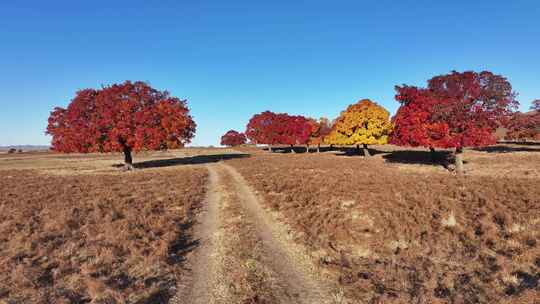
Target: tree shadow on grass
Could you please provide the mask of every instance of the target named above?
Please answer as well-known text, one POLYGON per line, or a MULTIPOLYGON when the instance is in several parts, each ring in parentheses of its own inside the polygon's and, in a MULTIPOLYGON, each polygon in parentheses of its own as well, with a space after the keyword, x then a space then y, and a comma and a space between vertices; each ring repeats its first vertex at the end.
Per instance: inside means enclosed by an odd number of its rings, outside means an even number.
POLYGON ((186 259, 186 255, 190 252, 197 248, 200 244, 200 239, 193 239, 191 233, 184 233, 190 230, 197 223, 194 221, 187 221, 189 222, 182 223, 178 225, 180 233, 178 237, 173 241, 169 247, 168 254, 167 263, 171 265, 183 263, 186 259))
MULTIPOLYGON (((177 265, 181 266, 185 263, 187 254, 195 250, 200 245, 201 241, 200 239, 194 239, 193 234, 188 232, 192 231, 192 227, 197 223, 193 220, 178 224, 178 231, 180 231, 176 239, 172 241, 168 250, 168 254, 166 262, 170 265, 177 265)), ((171 298, 175 295, 170 289, 176 286, 170 286, 171 288, 160 288, 143 301, 140 303, 151 304, 164 304, 169 303, 171 298)))
POLYGON ((453 156, 451 151, 436 151, 433 156, 430 151, 406 150, 399 150, 390 152, 383 156, 386 162, 393 163, 411 164, 428 165, 437 166, 441 166, 448 169, 449 165, 452 161, 453 156))
MULTIPOLYGON (((318 149, 320 153, 331 152, 336 152, 335 155, 340 156, 363 156, 363 151, 361 147, 359 152, 355 147, 332 146, 334 147, 326 146, 322 146, 318 149)), ((273 153, 292 153, 293 151, 298 154, 303 153, 317 153, 317 146, 314 145, 309 147, 309 152, 305 146, 295 146, 292 148, 289 146, 275 146, 271 149, 273 153)), ((385 153, 389 153, 383 151, 377 150, 370 147, 368 149, 371 155, 375 155, 385 153)), ((262 150, 268 151, 267 147, 262 150)))
MULTIPOLYGON (((295 146, 291 148, 290 146, 273 146, 272 149, 272 153, 297 153, 304 153, 307 151, 306 150, 305 146, 295 146)), ((269 152, 268 148, 263 148, 264 151, 268 151, 269 152)), ((312 148, 313 150, 313 147, 310 147, 310 153, 312 148)))
POLYGON ((496 142, 499 144, 508 144, 512 145, 529 146, 536 146, 540 147, 540 141, 536 140, 537 141, 518 141, 504 140, 500 140, 496 142))
POLYGON ((488 146, 486 147, 474 148, 473 150, 482 152, 495 153, 503 153, 522 152, 540 152, 540 148, 535 148, 520 146, 488 146))
MULTIPOLYGON (((336 151, 335 155, 337 156, 352 157, 363 157, 364 155, 363 148, 358 149, 355 147, 334 147, 332 151, 336 151)), ((380 154, 386 154, 390 152, 388 152, 375 149, 374 149, 368 146, 368 149, 370 156, 374 156, 380 154)))
MULTIPOLYGON (((336 151, 338 150, 338 148, 329 146, 321 146, 320 148, 320 152, 323 153, 327 152, 336 151)), ((315 146, 315 150, 316 152, 316 148, 315 146)))
MULTIPOLYGON (((250 157, 250 154, 240 153, 234 153, 230 154, 201 155, 188 157, 184 157, 165 159, 161 159, 144 161, 136 163, 133 166, 137 169, 157 168, 184 165, 202 164, 213 163, 225 160, 240 158, 245 158, 250 157)), ((124 164, 116 164, 112 166, 119 168, 124 166, 124 164)))

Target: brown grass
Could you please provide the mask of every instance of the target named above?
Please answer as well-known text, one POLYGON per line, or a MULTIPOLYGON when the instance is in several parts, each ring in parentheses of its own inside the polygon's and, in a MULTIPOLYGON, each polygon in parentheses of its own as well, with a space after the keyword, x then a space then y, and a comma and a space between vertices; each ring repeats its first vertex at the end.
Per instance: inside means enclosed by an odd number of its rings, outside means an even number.
MULTIPOLYGON (((464 154, 465 170, 468 175, 498 177, 535 178, 540 178, 540 143, 529 143, 527 144, 502 144, 476 149, 465 149, 464 154)), ((372 155, 371 161, 382 163, 400 170, 426 174, 433 174, 440 173, 445 175, 449 172, 448 167, 452 167, 453 158, 452 149, 437 149, 435 161, 431 161, 429 150, 424 148, 401 147, 392 145, 374 145, 369 147, 372 155)), ((326 145, 321 148, 322 155, 333 155, 345 158, 360 159, 364 156, 358 154, 354 147, 335 147, 331 150, 326 145)), ((252 147, 240 147, 236 150, 257 154, 262 151, 252 147)), ((280 152, 290 152, 289 147, 273 147, 280 152)), ((305 147, 295 147, 297 152, 305 153, 305 147)), ((311 147, 312 153, 316 149, 311 147)), ((272 155, 279 155, 282 153, 276 153, 272 155)))
MULTIPOLYGON (((118 167, 123 166, 123 155, 120 153, 92 153, 84 154, 76 153, 66 154, 47 151, 31 151, 13 155, 11 154, 0 154, 0 173, 2 170, 25 169, 38 170, 49 174, 62 175, 112 174, 119 173, 118 167)), ((146 169, 153 168, 169 169, 178 165, 195 164, 210 161, 217 161, 220 156, 229 156, 236 152, 226 148, 218 149, 186 148, 186 149, 162 151, 145 151, 134 154, 134 162, 135 166, 141 166, 146 169)))
POLYGON ((469 171, 464 177, 454 176, 442 167, 411 162, 384 162, 383 154, 366 161, 360 157, 337 156, 332 154, 271 154, 252 151, 254 155, 248 159, 230 161, 265 198, 266 205, 282 214, 286 223, 293 228, 297 240, 310 248, 324 270, 334 274, 349 298, 362 299, 368 303, 534 303, 540 301, 540 178, 537 174, 540 153, 532 152, 493 153, 478 151, 467 151, 469 171), (513 172, 506 177, 490 171, 486 164, 474 163, 485 158, 513 172), (513 163, 518 159, 524 163, 513 163))
POLYGON ((203 197, 207 170, 191 168, 177 168, 173 170, 143 170, 132 173, 115 173, 96 175, 52 175, 36 170, 3 170, 0 182, 0 302, 21 303, 154 303, 169 297, 176 284, 176 275, 180 270, 183 254, 193 246, 189 228, 193 219, 193 212, 203 197))
MULTIPOLYGON (((499 145, 482 151, 465 150, 465 176, 457 177, 444 168, 444 154, 440 162, 432 163, 424 149, 405 149, 391 146, 373 147, 375 156, 369 160, 339 152, 315 154, 271 154, 251 148, 238 148, 252 154, 251 158, 228 160, 264 198, 264 204, 281 216, 292 232, 297 242, 311 251, 311 258, 344 289, 345 297, 372 303, 540 303, 540 146, 499 145)), ((174 291, 185 254, 196 246, 191 227, 200 202, 203 198, 207 174, 200 164, 215 162, 235 152, 229 149, 186 149, 174 151, 138 153, 134 160, 142 170, 126 173, 114 167, 122 162, 121 154, 58 154, 47 152, 28 152, 12 155, 0 153, 0 303, 164 303, 174 291)), ((281 289, 277 275, 267 268, 260 240, 254 233, 254 224, 240 208, 229 179, 223 182, 229 190, 221 209, 224 225, 220 230, 226 243, 223 275, 233 279, 233 297, 247 303, 274 303, 281 289)))

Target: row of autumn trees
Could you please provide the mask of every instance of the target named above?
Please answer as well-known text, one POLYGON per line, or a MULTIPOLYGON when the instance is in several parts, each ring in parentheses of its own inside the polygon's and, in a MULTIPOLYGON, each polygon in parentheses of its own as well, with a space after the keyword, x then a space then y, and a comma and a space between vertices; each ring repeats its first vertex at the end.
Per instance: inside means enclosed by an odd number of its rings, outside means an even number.
POLYGON ((278 114, 268 111, 253 116, 248 123, 246 130, 246 136, 254 143, 271 145, 307 145, 308 150, 310 145, 317 146, 317 150, 324 143, 334 145, 363 145, 364 153, 368 153, 367 145, 380 144, 386 144, 392 129, 389 112, 370 100, 364 99, 350 106, 332 123, 326 118, 314 119, 301 116, 292 116, 282 113, 278 114))
POLYGON ((420 87, 404 85, 396 87, 396 99, 401 105, 392 120, 388 111, 379 105, 366 99, 350 106, 335 120, 331 124, 325 117, 318 120, 295 115, 267 111, 253 116, 247 125, 245 135, 231 130, 222 137, 222 144, 228 145, 232 134, 237 139, 236 144, 246 143, 246 136, 252 143, 269 145, 271 150, 272 145, 308 145, 319 145, 323 143, 334 145, 355 145, 359 149, 362 145, 365 155, 369 156, 368 145, 390 143, 403 146, 422 146, 434 151, 435 148, 455 148, 456 171, 462 171, 462 152, 464 147, 480 147, 496 143, 495 129, 503 127, 507 129, 507 139, 539 138, 540 130, 540 101, 533 102, 532 112, 528 113, 515 112, 519 104, 511 85, 505 77, 488 72, 469 72, 456 72, 431 78, 425 87, 420 87))
MULTIPOLYGON (((222 139, 222 144, 233 145, 244 143, 248 139, 257 144, 278 145, 317 145, 325 144, 363 146, 367 155, 367 145, 391 143, 406 146, 422 146, 430 148, 455 148, 457 161, 461 163, 461 152, 464 147, 489 145, 495 142, 494 129, 505 126, 508 130, 508 137, 514 139, 538 137, 540 121, 540 101, 533 102, 533 111, 525 114, 515 112, 518 102, 510 84, 504 77, 488 72, 453 72, 430 79, 425 88, 404 85, 396 87, 396 100, 401 104, 395 116, 391 120, 388 111, 370 100, 363 100, 349 107, 333 122, 323 118, 318 120, 281 113, 265 112, 253 116, 249 122, 245 135, 231 130, 222 139)), ((95 89, 79 90, 66 108, 57 107, 50 114, 46 133, 52 136, 52 149, 61 152, 124 152, 126 168, 132 168, 132 152, 143 150, 158 150, 184 147, 194 136, 196 125, 189 112, 186 101, 172 96, 166 91, 160 91, 151 87, 145 82, 126 82, 95 89)))

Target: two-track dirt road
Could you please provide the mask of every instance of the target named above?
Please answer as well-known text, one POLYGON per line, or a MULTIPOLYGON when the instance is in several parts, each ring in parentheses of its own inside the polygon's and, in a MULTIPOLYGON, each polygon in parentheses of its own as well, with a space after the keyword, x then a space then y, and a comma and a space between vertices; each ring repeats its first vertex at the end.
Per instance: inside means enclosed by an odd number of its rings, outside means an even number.
POLYGON ((205 206, 195 230, 195 237, 201 244, 187 259, 188 276, 180 278, 177 295, 170 303, 308 303, 312 304, 323 303, 344 303, 340 292, 319 276, 311 263, 302 252, 302 249, 291 240, 282 224, 275 220, 272 215, 262 208, 258 198, 243 178, 234 168, 222 163, 206 165, 209 172, 209 181, 205 206))

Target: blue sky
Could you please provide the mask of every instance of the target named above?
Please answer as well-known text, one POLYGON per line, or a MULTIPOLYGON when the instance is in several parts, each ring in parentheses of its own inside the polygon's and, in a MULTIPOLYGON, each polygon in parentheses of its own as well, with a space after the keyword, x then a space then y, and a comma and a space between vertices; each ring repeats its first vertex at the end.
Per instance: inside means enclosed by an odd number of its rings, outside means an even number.
POLYGON ((522 110, 526 110, 532 101, 540 96, 540 1, 519 1, 235 1, 52 1, 0 1, 0 145, 25 144, 48 144, 50 139, 43 134, 49 113, 54 106, 66 106, 78 89, 131 80, 147 81, 156 88, 169 90, 174 96, 186 99, 198 126, 194 145, 217 145, 220 135, 230 129, 244 130, 246 123, 254 113, 269 110, 318 117, 323 116, 334 118, 348 105, 362 98, 371 98, 395 113, 394 86, 398 84, 423 85, 432 76, 455 70, 489 70, 507 77, 519 95, 522 110))

